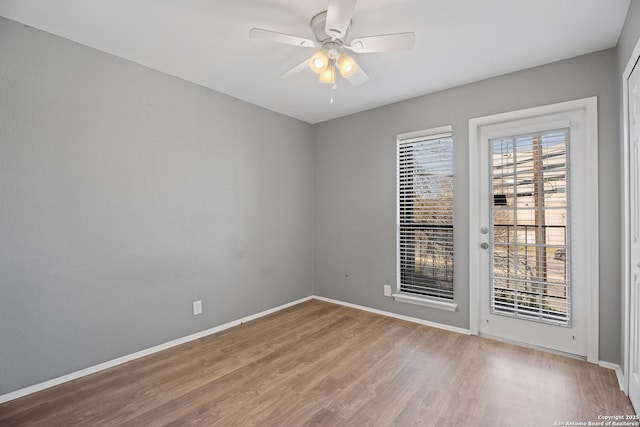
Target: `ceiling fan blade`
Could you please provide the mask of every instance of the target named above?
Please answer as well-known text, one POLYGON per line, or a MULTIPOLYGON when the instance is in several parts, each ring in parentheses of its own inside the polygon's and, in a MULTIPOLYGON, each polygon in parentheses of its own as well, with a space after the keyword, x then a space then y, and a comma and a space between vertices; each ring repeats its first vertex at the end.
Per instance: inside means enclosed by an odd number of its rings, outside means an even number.
POLYGON ((330 37, 343 39, 349 27, 349 26, 357 0, 329 0, 326 18, 325 31, 330 37))
POLYGON ((366 82, 369 78, 369 76, 361 69, 363 68, 358 67, 358 68, 354 74, 353 74, 349 77, 347 79, 350 83, 353 86, 357 86, 366 82))
POLYGON ((291 45, 303 47, 315 47, 316 43, 312 40, 292 35, 281 33, 271 31, 257 28, 252 28, 249 33, 250 37, 278 43, 291 45))
POLYGON ((415 41, 415 33, 411 32, 401 33, 358 38, 353 40, 350 46, 344 46, 357 53, 368 53, 383 52, 405 50, 409 50, 413 48, 415 41))
POLYGON ((306 59, 306 60, 279 76, 279 79, 284 79, 290 77, 303 71, 309 68, 309 59, 306 59))

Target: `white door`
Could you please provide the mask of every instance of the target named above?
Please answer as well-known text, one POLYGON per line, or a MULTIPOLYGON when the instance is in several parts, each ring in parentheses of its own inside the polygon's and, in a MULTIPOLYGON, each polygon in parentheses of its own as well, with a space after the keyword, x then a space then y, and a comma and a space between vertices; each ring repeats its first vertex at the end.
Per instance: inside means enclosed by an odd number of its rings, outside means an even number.
POLYGON ((591 151, 587 147, 589 129, 587 109, 580 107, 564 111, 540 114, 485 125, 478 128, 477 167, 476 171, 477 191, 470 199, 478 202, 478 220, 472 244, 476 247, 479 315, 478 332, 484 335, 586 357, 590 349, 590 314, 591 281, 597 281, 597 266, 592 270, 594 241, 591 216, 597 217, 597 190, 592 194, 590 175, 598 172, 592 169, 591 151))
POLYGON ((640 134, 640 71, 636 65, 628 77, 626 87, 628 103, 628 112, 627 123, 629 135, 628 141, 629 195, 628 213, 630 233, 629 278, 630 282, 629 301, 629 396, 636 411, 640 410, 640 322, 639 318, 640 302, 640 175, 640 148, 639 144, 640 134))

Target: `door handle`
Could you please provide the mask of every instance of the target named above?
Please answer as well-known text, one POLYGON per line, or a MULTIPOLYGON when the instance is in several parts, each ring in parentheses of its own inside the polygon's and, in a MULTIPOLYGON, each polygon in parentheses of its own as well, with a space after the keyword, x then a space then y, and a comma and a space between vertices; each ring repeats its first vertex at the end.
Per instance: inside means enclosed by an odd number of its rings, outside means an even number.
POLYGON ((480 247, 485 250, 488 249, 489 245, 488 243, 484 242, 482 243, 481 243, 480 247))

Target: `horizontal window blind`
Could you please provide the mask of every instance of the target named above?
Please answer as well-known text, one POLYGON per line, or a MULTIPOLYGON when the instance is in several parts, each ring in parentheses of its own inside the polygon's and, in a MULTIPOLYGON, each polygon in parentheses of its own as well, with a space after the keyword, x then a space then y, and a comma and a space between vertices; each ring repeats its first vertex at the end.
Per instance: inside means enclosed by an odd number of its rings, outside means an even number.
POLYGON ((398 212, 399 226, 398 247, 400 292, 421 296, 449 299, 453 299, 453 141, 451 129, 447 127, 445 133, 440 128, 437 133, 426 131, 424 136, 398 140, 398 212))
POLYGON ((493 203, 491 210, 492 221, 491 226, 492 247, 491 266, 491 313, 562 325, 571 325, 571 288, 570 267, 571 257, 569 233, 569 159, 568 155, 569 129, 562 129, 532 134, 490 139, 491 199, 493 203))

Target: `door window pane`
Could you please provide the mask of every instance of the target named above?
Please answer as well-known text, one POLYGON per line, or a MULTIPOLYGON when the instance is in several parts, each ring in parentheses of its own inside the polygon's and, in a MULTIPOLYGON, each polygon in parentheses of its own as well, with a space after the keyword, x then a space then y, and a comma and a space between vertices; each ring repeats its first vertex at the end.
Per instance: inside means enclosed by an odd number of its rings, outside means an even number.
POLYGON ((554 323, 570 324, 570 284, 567 265, 570 259, 568 240, 568 180, 568 129, 490 140, 490 153, 492 224, 491 309, 494 314, 501 314, 554 323))

